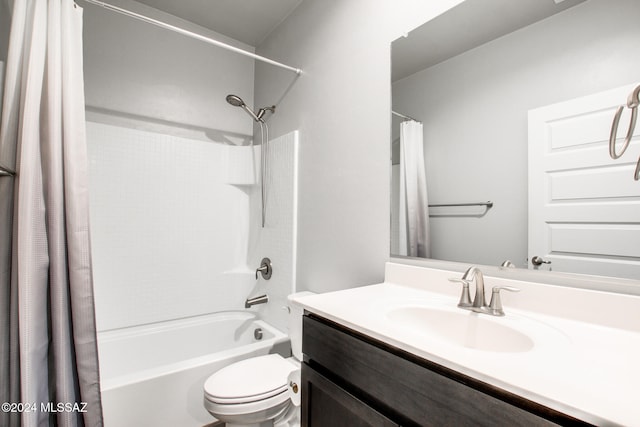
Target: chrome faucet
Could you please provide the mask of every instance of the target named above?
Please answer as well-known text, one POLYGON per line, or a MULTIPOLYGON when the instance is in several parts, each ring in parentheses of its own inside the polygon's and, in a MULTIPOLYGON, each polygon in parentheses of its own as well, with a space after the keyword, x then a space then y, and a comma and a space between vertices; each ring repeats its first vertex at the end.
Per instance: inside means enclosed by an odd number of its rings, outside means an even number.
POLYGON ((267 295, 263 295, 252 298, 250 298, 246 299, 245 304, 245 308, 249 308, 255 305, 267 303, 269 299, 267 295))
POLYGON ((466 270, 466 271, 461 279, 455 278, 450 278, 449 281, 462 283, 463 287, 461 296, 458 307, 480 313, 488 314, 496 316, 504 316, 499 291, 504 290, 514 292, 518 292, 520 289, 508 286, 497 286, 493 287, 491 301, 489 305, 486 304, 484 285, 484 278, 482 273, 478 267, 472 266, 466 270), (473 280, 475 283, 475 294, 473 302, 470 300, 469 286, 473 280))
POLYGON ((481 311, 486 305, 485 295, 484 288, 484 278, 482 273, 478 267, 472 266, 463 275, 462 279, 468 282, 475 281, 475 294, 473 302, 471 306, 473 311, 481 311))

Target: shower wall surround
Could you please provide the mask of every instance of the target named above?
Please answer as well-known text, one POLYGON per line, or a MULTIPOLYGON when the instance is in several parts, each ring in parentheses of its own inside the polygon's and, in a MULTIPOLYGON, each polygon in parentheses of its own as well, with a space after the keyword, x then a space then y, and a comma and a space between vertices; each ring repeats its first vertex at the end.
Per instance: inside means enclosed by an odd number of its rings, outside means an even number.
POLYGON ((296 261, 298 196, 297 192, 299 131, 294 131, 269 141, 269 163, 266 220, 264 229, 260 227, 260 191, 254 191, 251 206, 252 223, 249 252, 250 265, 255 270, 260 264, 260 260, 265 256, 271 259, 274 271, 270 280, 266 281, 260 276, 253 289, 251 296, 266 294, 269 296, 269 304, 255 306, 262 319, 282 330, 287 331, 287 296, 296 290, 296 261))
POLYGON ((233 173, 233 183, 249 181, 248 177, 255 176, 254 164, 246 153, 251 147, 230 146, 92 122, 87 123, 87 133, 90 161, 91 220, 94 273, 98 327, 101 331, 233 309, 241 309, 253 283, 253 274, 247 267, 247 251, 249 227, 249 195, 242 186, 229 185, 228 163, 231 157, 235 171, 246 170, 245 174, 233 173))
POLYGON ((87 128, 90 166, 91 218, 95 292, 98 329, 104 331, 227 310, 244 310, 244 300, 249 296, 269 294, 270 303, 253 308, 263 319, 284 331, 287 325, 286 296, 295 291, 298 132, 292 132, 270 142, 270 164, 267 219, 265 228, 260 227, 260 192, 257 183, 260 147, 223 145, 88 121, 87 128), (254 272, 263 256, 271 258, 274 268, 273 278, 255 280, 254 272))

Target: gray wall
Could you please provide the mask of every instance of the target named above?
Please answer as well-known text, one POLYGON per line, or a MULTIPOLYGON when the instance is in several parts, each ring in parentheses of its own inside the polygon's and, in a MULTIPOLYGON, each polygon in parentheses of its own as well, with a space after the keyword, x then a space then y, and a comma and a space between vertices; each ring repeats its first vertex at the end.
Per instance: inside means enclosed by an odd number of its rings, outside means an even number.
POLYGON ((305 73, 296 80, 291 74, 265 65, 256 65, 256 102, 259 106, 278 103, 278 111, 269 122, 272 135, 281 135, 295 129, 300 129, 297 289, 323 292, 383 281, 384 263, 389 257, 390 218, 389 213, 390 164, 389 160, 390 110, 390 41, 460 2, 453 0, 426 1, 414 0, 392 1, 350 0, 305 0, 257 49, 258 53, 303 69, 305 73))
MULTIPOLYGON (((225 96, 232 92, 242 97, 249 106, 253 104, 254 63, 251 59, 155 26, 147 24, 84 2, 84 60, 86 105, 90 111, 103 111, 109 114, 135 118, 162 126, 177 128, 192 128, 204 132, 206 138, 224 142, 235 134, 251 135, 253 131, 251 120, 244 114, 226 103, 225 96)), ((252 47, 130 0, 113 0, 111 3, 230 44, 251 51, 252 47)))
POLYGON ((616 0, 612 2, 591 0, 550 18, 508 35, 395 83, 393 87, 393 107, 424 122, 429 199, 433 203, 493 200, 496 205, 483 217, 438 217, 431 220, 434 258, 496 265, 508 258, 522 267, 526 267, 527 247, 527 110, 639 81, 640 57, 637 53, 640 45, 640 3, 636 0, 616 0))

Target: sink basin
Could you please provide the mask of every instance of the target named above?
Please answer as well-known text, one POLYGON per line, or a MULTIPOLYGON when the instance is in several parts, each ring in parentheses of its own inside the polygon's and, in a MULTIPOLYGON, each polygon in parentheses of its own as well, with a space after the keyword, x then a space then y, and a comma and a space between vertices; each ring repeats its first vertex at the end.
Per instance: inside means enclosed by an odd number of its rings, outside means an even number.
POLYGON ((460 309, 454 310, 423 306, 404 306, 391 309, 387 313, 388 320, 405 328, 410 328, 419 334, 455 345, 476 350, 492 352, 526 352, 532 350, 535 342, 526 334, 505 324, 505 318, 497 318, 460 309))

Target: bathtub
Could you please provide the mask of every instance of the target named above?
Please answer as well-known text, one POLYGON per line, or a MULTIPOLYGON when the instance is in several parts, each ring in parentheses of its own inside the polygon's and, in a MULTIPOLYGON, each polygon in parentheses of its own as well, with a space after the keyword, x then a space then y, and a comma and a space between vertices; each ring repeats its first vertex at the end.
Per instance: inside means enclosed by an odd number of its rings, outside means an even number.
POLYGON ((121 427, 168 426, 201 427, 216 420, 203 407, 203 385, 208 376, 227 365, 246 358, 276 352, 284 356, 290 355, 290 344, 287 335, 261 320, 257 320, 252 313, 239 311, 217 313, 191 318, 98 333, 101 385, 105 427, 121 427), (261 331, 262 338, 255 338, 257 328, 261 331))

